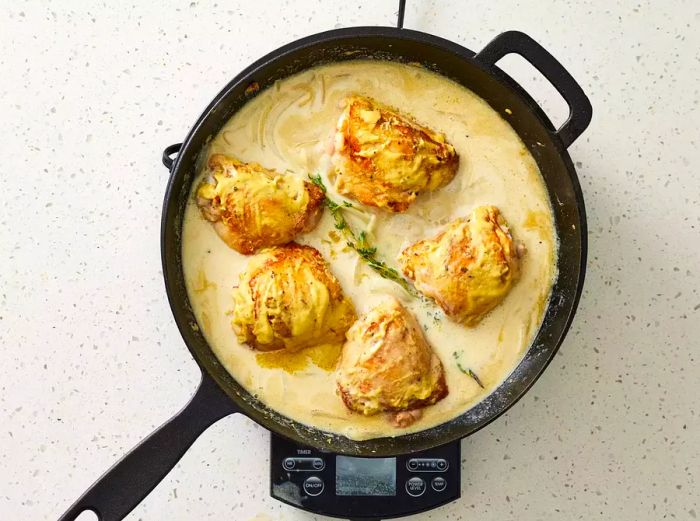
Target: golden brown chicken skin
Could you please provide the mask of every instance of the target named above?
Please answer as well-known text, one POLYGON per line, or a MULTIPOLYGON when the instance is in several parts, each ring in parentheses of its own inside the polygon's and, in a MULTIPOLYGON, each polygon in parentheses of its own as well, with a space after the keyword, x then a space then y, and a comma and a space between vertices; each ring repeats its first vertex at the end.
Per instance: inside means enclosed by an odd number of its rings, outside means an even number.
POLYGON ((420 125, 407 116, 366 97, 352 96, 346 100, 346 106, 338 121, 334 147, 333 161, 336 172, 336 187, 339 192, 355 199, 366 205, 382 208, 392 212, 405 212, 420 192, 436 190, 450 182, 456 173, 459 159, 452 145, 446 142, 445 136, 420 125))
POLYGON ((337 384, 341 398, 349 409, 367 416, 383 412, 392 413, 392 420, 396 426, 406 427, 420 417, 419 408, 434 404, 446 396, 448 391, 441 361, 427 342, 416 319, 393 296, 388 298, 363 316, 348 330, 337 371, 337 384))
POLYGON ((342 343, 346 332, 356 318, 355 310, 350 299, 345 296, 337 279, 333 276, 321 254, 312 247, 291 243, 287 245, 267 249, 252 258, 240 277, 239 284, 234 290, 234 307, 232 325, 239 341, 261 351, 267 351, 285 348, 296 350, 328 343, 342 343))
POLYGON ((217 233, 230 247, 243 254, 251 254, 263 248, 288 243, 300 234, 315 228, 321 214, 324 195, 320 188, 294 175, 280 173, 263 167, 256 163, 244 163, 220 153, 210 156, 208 163, 209 174, 196 191, 196 199, 204 217, 212 222, 217 233))
POLYGON ((445 230, 432 239, 421 240, 405 249, 399 256, 399 263, 404 274, 413 281, 417 289, 437 302, 449 317, 468 326, 474 326, 504 299, 519 277, 519 254, 505 220, 498 209, 493 206, 482 206, 476 208, 468 217, 459 219, 449 224, 445 230))

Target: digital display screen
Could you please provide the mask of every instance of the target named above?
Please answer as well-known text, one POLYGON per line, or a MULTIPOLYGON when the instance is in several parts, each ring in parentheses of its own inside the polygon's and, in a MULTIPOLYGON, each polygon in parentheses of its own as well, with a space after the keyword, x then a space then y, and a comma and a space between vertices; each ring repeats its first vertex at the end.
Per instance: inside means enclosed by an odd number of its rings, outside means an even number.
POLYGON ((396 496, 396 458, 361 458, 341 456, 336 456, 336 495, 341 496, 396 496))

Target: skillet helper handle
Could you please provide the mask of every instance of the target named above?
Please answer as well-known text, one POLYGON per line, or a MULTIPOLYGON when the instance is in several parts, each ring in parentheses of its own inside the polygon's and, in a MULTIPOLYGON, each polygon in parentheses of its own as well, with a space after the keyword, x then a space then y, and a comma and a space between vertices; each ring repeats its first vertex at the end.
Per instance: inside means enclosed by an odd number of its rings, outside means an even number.
POLYGON ((175 159, 171 156, 178 154, 182 147, 182 143, 178 143, 169 146, 164 149, 162 156, 162 161, 164 166, 170 171, 171 171, 175 159))
POLYGON ((538 70, 555 88, 568 104, 569 110, 569 117, 555 133, 561 140, 565 148, 569 147, 583 132, 589 125, 592 115, 592 108, 589 100, 580 86, 565 68, 543 47, 529 36, 519 31, 508 31, 499 35, 486 45, 474 58, 488 68, 494 68, 496 62, 505 56, 512 53, 520 55, 538 70))
POLYGON ((177 463, 186 451, 207 428, 220 419, 228 415, 239 411, 231 400, 208 375, 204 375, 197 390, 191 400, 182 410, 160 427, 133 449, 102 476, 60 517, 59 521, 74 521, 83 511, 94 511, 99 521, 121 521, 146 497, 177 463))

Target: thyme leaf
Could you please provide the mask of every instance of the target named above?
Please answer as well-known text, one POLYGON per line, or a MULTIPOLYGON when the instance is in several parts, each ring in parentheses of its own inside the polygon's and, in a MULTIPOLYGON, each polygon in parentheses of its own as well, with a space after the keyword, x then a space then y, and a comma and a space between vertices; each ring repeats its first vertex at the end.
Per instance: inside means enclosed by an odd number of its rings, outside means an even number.
POLYGON ((357 235, 344 217, 343 209, 355 207, 346 200, 339 204, 328 197, 326 187, 321 178, 320 174, 314 175, 309 174, 310 180, 324 192, 324 204, 329 210, 334 221, 335 228, 343 233, 349 247, 353 249, 368 266, 382 277, 396 283, 412 296, 418 298, 422 297, 408 280, 403 277, 395 268, 389 266, 383 261, 377 257, 377 248, 369 243, 366 232, 362 231, 357 235))
POLYGON ((460 359, 460 354, 456 351, 452 353, 456 363, 458 369, 463 373, 469 376, 484 390, 485 387, 479 378, 474 371, 470 368, 463 366, 460 359))

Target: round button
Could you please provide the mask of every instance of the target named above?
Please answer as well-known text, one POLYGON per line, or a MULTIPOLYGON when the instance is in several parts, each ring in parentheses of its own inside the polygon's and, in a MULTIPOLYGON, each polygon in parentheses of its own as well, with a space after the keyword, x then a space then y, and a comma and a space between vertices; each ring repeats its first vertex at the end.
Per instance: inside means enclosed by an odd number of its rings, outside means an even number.
POLYGON ((406 483, 405 487, 406 491, 410 496, 417 497, 421 496, 425 491, 427 487, 425 481, 419 477, 414 477, 409 479, 406 483))
POLYGON ((323 492, 324 488, 324 482, 319 478, 315 476, 311 476, 304 481, 303 486, 304 490, 308 496, 318 496, 323 492))
POLYGON ((283 462, 283 467, 288 470, 290 470, 294 469, 296 463, 294 459, 295 458, 286 458, 283 462))
POLYGON ((416 470, 418 467, 418 461, 414 459, 410 459, 408 462, 408 469, 411 470, 416 470))
POLYGON ((437 461, 437 468, 440 470, 446 470, 447 468, 447 461, 443 459, 441 459, 437 461))
POLYGON ((312 463, 313 468, 316 470, 322 470, 324 467, 324 461, 319 458, 315 458, 312 463))
POLYGON ((441 476, 437 476, 432 479, 431 485, 433 489, 437 492, 441 492, 445 490, 447 484, 446 480, 442 477, 441 476))

